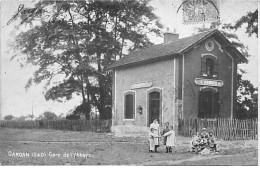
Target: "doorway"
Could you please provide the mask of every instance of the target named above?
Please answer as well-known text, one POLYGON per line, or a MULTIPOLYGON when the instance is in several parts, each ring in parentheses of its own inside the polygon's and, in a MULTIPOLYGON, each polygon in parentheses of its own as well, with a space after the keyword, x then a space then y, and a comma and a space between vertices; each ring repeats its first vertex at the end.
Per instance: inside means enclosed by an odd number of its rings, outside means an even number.
POLYGON ((199 94, 199 101, 198 114, 198 118, 218 118, 219 116, 219 93, 211 90, 208 90, 204 91, 200 91, 199 94))
POLYGON ((159 124, 161 125, 161 92, 159 91, 152 91, 148 93, 148 125, 149 127, 151 123, 152 123, 154 119, 158 119, 159 124))

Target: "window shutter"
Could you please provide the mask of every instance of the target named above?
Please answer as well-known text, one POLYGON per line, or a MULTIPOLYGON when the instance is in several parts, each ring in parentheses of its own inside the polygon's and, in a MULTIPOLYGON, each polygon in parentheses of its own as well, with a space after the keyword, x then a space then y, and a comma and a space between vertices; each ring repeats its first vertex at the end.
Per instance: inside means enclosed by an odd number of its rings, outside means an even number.
POLYGON ((202 57, 201 60, 201 75, 203 76, 207 76, 206 69, 206 57, 202 57))
POLYGON ((219 65, 217 61, 218 60, 214 61, 214 70, 213 77, 217 77, 218 75, 218 65, 219 65))

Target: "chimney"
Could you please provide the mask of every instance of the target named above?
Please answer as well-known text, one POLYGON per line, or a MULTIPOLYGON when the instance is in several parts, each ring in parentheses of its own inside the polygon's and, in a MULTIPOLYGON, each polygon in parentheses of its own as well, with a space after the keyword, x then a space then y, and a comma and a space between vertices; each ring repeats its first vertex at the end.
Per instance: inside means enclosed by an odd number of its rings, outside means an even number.
POLYGON ((168 27, 167 30, 164 34, 164 43, 167 43, 178 40, 179 38, 179 34, 175 32, 177 31, 174 29, 174 32, 170 32, 168 27))

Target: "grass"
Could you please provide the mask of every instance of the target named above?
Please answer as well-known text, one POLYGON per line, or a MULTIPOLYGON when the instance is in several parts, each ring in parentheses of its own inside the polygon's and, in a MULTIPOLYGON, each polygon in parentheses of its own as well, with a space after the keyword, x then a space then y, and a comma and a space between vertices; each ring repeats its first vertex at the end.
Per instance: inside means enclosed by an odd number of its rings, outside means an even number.
POLYGON ((173 165, 234 165, 238 164, 257 165, 257 145, 255 140, 249 144, 243 141, 229 142, 219 142, 224 148, 222 154, 224 157, 215 158, 208 160, 200 159, 196 161, 189 161, 188 159, 196 157, 199 155, 187 153, 186 151, 188 148, 188 142, 190 138, 184 137, 178 137, 177 140, 179 146, 174 149, 174 153, 172 154, 165 153, 164 147, 160 147, 159 152, 161 153, 148 153, 148 143, 146 137, 114 137, 112 133, 102 133, 76 132, 53 130, 40 130, 18 129, 14 129, 0 128, 0 163, 3 165, 173 165), (10 156, 10 152, 15 153, 29 153, 31 157, 26 157, 10 156), (31 155, 37 153, 42 153, 46 155, 43 157, 36 157, 31 155), (245 157, 242 155, 246 153, 250 153, 245 157), (84 159, 83 155, 87 155, 88 157, 84 159), (76 154, 80 155, 82 156, 74 156, 76 154), (166 163, 171 162, 177 162, 175 163, 166 163), (243 145, 248 145, 244 147, 243 145))

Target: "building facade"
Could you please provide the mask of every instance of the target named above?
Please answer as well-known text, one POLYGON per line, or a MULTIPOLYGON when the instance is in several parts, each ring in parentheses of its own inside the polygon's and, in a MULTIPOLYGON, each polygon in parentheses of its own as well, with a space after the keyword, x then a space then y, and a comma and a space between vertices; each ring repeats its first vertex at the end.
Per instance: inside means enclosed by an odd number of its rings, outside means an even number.
POLYGON ((161 126, 167 121, 177 129, 178 123, 178 119, 189 118, 235 118, 236 96, 236 82, 237 64, 247 61, 242 55, 218 30, 215 29, 186 38, 180 39, 177 33, 164 33, 164 44, 155 45, 148 48, 133 52, 127 56, 117 61, 109 67, 113 72, 113 124, 111 129, 116 133, 140 133, 147 132, 149 126, 154 119, 158 119, 161 126))

